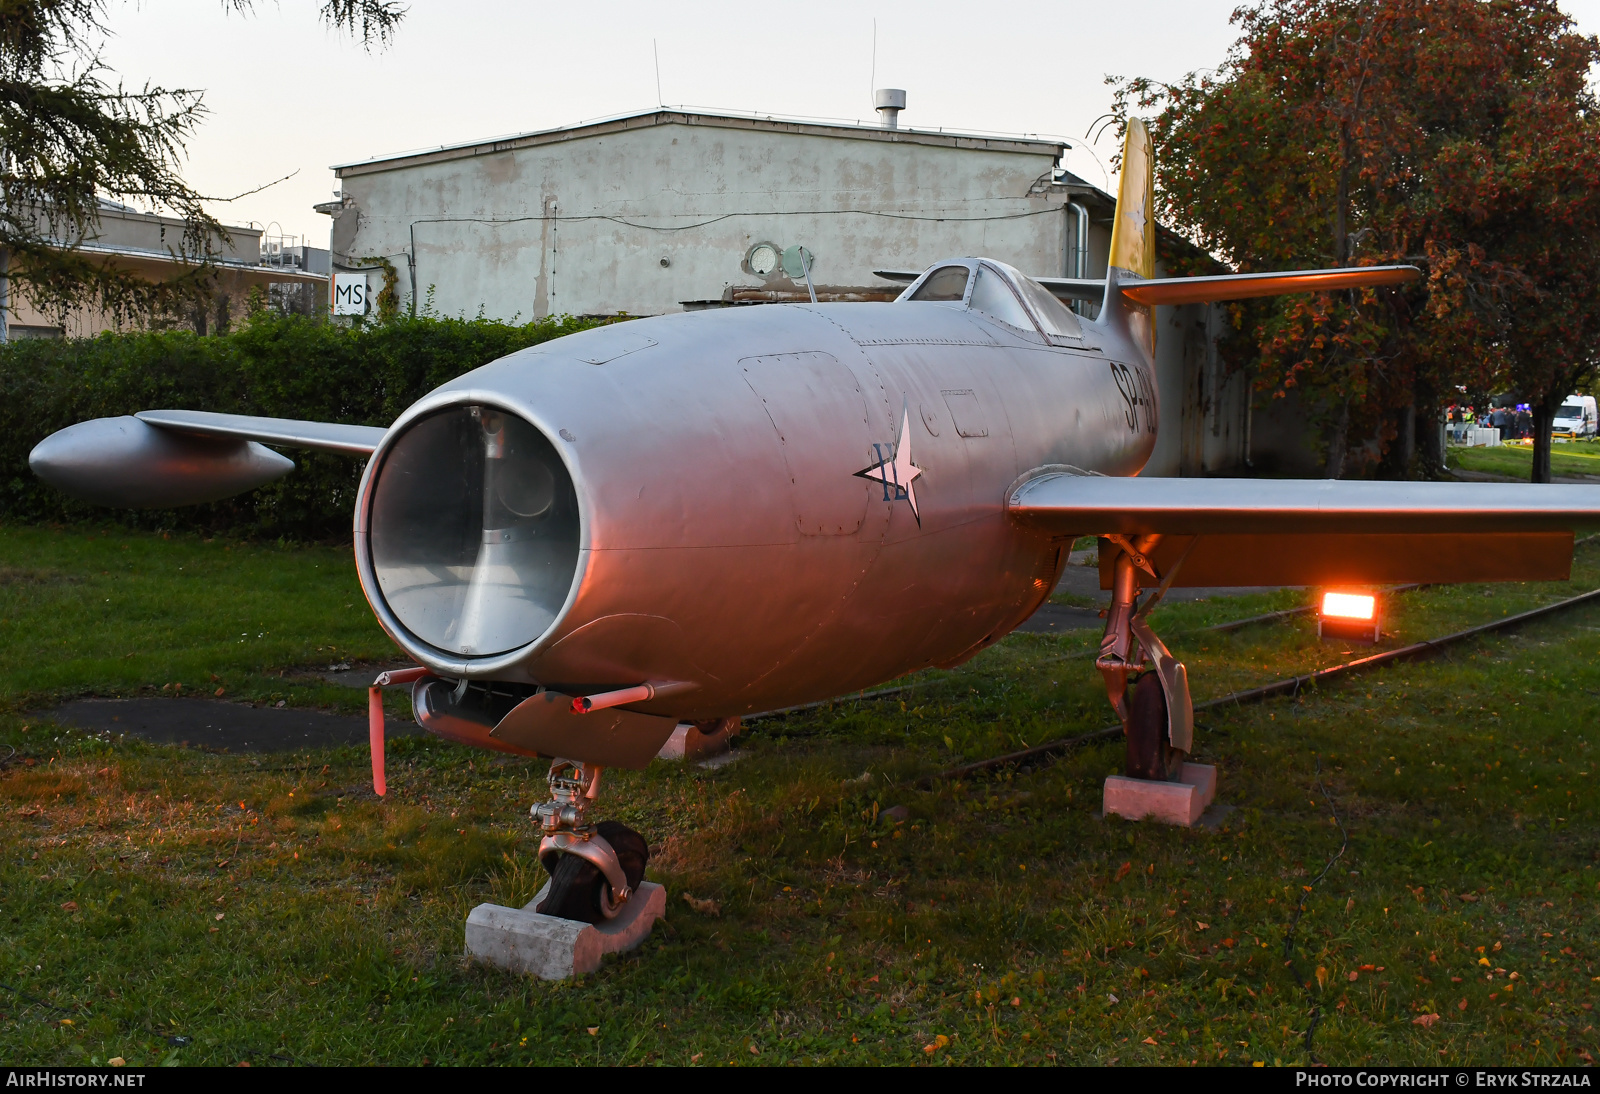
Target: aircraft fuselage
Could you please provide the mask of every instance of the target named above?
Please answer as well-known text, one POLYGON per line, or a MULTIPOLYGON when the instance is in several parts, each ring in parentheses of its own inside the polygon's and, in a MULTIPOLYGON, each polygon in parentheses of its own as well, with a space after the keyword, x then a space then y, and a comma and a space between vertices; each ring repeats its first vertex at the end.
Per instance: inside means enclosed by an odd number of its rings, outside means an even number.
MULTIPOLYGON (((959 663, 1026 620, 1053 587, 1071 540, 1028 532, 1005 516, 1007 489, 1025 472, 1052 464, 1104 475, 1135 475, 1150 455, 1158 424, 1149 358, 1125 334, 1086 323, 1082 347, 1053 345, 959 305, 901 301, 891 304, 778 305, 641 319, 565 337, 496 361, 435 390, 400 417, 369 464, 356 514, 356 555, 364 586, 382 625, 419 661, 445 676, 539 684, 571 694, 652 680, 682 681, 695 687, 633 708, 690 719, 736 715, 838 695, 926 666, 959 663), (569 475, 578 515, 571 583, 542 633, 514 649, 454 648, 443 630, 426 642, 391 609, 372 563, 373 489, 393 442, 419 421, 459 406, 497 409, 530 423, 553 447, 569 475)), ((565 562, 543 563, 559 580, 565 562)))

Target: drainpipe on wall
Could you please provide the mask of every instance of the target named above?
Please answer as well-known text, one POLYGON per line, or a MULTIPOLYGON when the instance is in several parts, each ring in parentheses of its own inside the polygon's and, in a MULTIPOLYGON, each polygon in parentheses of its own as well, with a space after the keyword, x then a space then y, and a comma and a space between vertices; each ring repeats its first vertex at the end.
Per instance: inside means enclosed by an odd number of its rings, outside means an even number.
MULTIPOLYGON (((1077 201, 1070 201, 1063 207, 1064 212, 1074 217, 1074 229, 1070 246, 1065 247, 1063 276, 1080 279, 1087 277, 1088 261, 1088 236, 1089 214, 1086 206, 1077 201)), ((1080 315, 1085 315, 1086 303, 1075 299, 1069 306, 1080 315)))
POLYGON ((0 345, 9 342, 9 280, 8 276, 9 262, 9 249, 0 247, 0 345))
POLYGON ((1253 420, 1253 391, 1247 382, 1247 403, 1244 442, 1244 464, 1246 468, 1254 468, 1251 452, 1252 446, 1253 420))
POLYGON ((410 316, 415 319, 417 312, 417 300, 418 292, 416 266, 415 221, 409 227, 410 248, 407 255, 410 284, 410 316))

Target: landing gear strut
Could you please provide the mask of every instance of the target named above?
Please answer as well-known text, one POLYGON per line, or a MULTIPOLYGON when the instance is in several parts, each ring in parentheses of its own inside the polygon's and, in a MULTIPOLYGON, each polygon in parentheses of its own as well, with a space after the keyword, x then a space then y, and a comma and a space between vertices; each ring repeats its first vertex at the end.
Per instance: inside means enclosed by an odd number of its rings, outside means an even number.
POLYGON ((602 768, 559 758, 552 763, 548 777, 551 800, 534 805, 531 816, 543 833, 538 857, 552 877, 548 894, 535 910, 541 914, 596 924, 615 918, 638 889, 650 854, 647 843, 640 834, 616 821, 589 822, 586 811, 598 793, 602 768))
POLYGON ((1158 574, 1150 557, 1160 537, 1151 535, 1136 537, 1113 536, 1102 539, 1103 549, 1116 549, 1111 603, 1096 666, 1104 680, 1109 700, 1123 726, 1127 744, 1126 776, 1147 780, 1176 781, 1193 743, 1193 711, 1185 667, 1176 661, 1145 620, 1149 612, 1163 596, 1183 558, 1169 568, 1165 580, 1158 574), (1138 573, 1142 571, 1161 584, 1141 610, 1138 601, 1138 573), (1148 660, 1151 671, 1140 671, 1148 660), (1129 694, 1130 678, 1133 682, 1131 701, 1129 694))

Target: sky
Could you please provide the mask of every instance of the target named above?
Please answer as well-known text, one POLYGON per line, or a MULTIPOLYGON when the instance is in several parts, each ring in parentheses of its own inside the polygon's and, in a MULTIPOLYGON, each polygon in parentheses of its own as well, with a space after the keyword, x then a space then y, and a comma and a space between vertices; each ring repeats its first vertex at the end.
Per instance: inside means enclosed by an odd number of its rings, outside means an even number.
MULTIPOLYGON (((1142 75, 1169 82, 1222 63, 1236 35, 1229 19, 1240 0, 1152 0, 977 3, 942 0, 741 4, 682 0, 607 0, 606 4, 518 0, 414 0, 390 47, 369 50, 320 23, 317 0, 256 0, 254 13, 240 15, 221 0, 109 0, 102 59, 125 84, 203 89, 209 115, 188 143, 184 176, 199 192, 222 199, 291 176, 254 194, 209 206, 227 224, 260 226, 325 248, 331 221, 311 209, 338 188, 330 166, 381 155, 569 124, 666 105, 874 122, 871 88, 892 86, 908 92, 902 126, 1061 136, 1073 145, 1066 165, 1083 179, 1109 188, 1114 135, 1085 139, 1113 102, 1105 77, 1142 75)), ((1571 0, 1563 6, 1585 32, 1600 32, 1600 0, 1571 0)))

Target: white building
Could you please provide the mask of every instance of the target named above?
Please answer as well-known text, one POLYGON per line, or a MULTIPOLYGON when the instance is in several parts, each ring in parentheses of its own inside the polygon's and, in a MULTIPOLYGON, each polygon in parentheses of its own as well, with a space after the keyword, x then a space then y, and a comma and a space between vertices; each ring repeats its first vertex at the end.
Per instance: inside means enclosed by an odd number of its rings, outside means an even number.
MULTIPOLYGON (((225 328, 244 312, 253 288, 271 293, 291 290, 314 300, 327 289, 328 271, 326 252, 311 248, 300 248, 307 255, 322 255, 321 269, 269 260, 260 228, 253 226, 225 226, 226 239, 212 240, 216 250, 202 269, 195 257, 184 253, 188 222, 101 199, 92 231, 74 245, 75 253, 89 261, 114 266, 157 283, 202 273, 209 300, 182 315, 140 320, 146 324, 191 326, 199 333, 225 328)), ((131 324, 90 304, 78 307, 65 316, 45 312, 22 294, 9 292, 0 308, 0 339, 91 337, 104 332, 124 329, 131 324)))
MULTIPOLYGON (((523 321, 551 315, 644 315, 698 308, 810 299, 804 279, 786 275, 776 256, 795 244, 810 254, 812 287, 823 301, 893 299, 901 287, 873 275, 879 269, 922 269, 947 256, 995 257, 1034 275, 1104 276, 1114 200, 1062 168, 1063 141, 663 108, 595 122, 336 165, 339 199, 316 208, 332 216, 333 272, 366 269, 374 294, 382 277, 394 278, 402 309, 523 321)), ((1242 463, 1246 420, 1242 377, 1225 382, 1211 344, 1218 317, 1205 307, 1159 308, 1158 377, 1167 424, 1147 474, 1214 474, 1242 463)))

